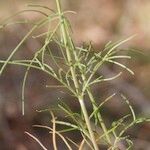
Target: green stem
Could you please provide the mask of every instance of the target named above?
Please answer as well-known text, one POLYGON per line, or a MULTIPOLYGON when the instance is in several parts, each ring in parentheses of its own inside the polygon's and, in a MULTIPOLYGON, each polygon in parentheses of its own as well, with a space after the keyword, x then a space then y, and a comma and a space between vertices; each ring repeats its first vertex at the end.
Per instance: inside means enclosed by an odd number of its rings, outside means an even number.
MULTIPOLYGON (((107 133, 107 129, 101 115, 99 111, 97 115, 98 116, 98 120, 101 126, 104 133, 105 133, 106 137, 108 143, 111 144, 111 140, 108 134, 107 133)), ((88 94, 92 104, 93 108, 94 111, 95 109, 96 111, 97 107, 95 104, 95 100, 91 92, 91 89, 87 87, 86 90, 88 94)), ((85 81, 86 79, 85 75, 84 74, 80 75, 82 76, 82 80, 85 81)), ((79 61, 76 55, 75 56, 76 61, 79 61)), ((83 92, 82 95, 84 95, 83 92)))
POLYGON ((90 139, 92 143, 95 150, 99 150, 98 145, 97 145, 95 137, 91 126, 89 118, 85 104, 83 99, 79 99, 79 102, 84 116, 87 127, 89 132, 90 136, 91 139, 90 139))
MULTIPOLYGON (((98 120, 102 128, 102 129, 106 136, 106 138, 109 144, 111 144, 111 140, 108 134, 106 133, 108 132, 104 122, 100 113, 99 111, 98 116, 98 120)), ((87 89, 87 92, 91 101, 93 105, 94 110, 98 108, 97 107, 95 104, 95 101, 93 96, 91 92, 90 93, 90 89, 87 89)))
MULTIPOLYGON (((98 120, 102 128, 102 129, 106 136, 106 138, 109 144, 111 144, 111 140, 108 134, 107 133, 107 129, 101 115, 99 111, 97 115, 98 115, 98 120)), ((91 90, 92 89, 88 88, 86 90, 88 94, 92 104, 93 108, 94 111, 95 109, 96 111, 97 107, 95 104, 95 100, 91 92, 91 90)), ((82 73, 82 77, 83 81, 85 81, 85 77, 82 73)))
POLYGON ((75 88, 78 95, 78 99, 80 104, 81 109, 83 113, 85 120, 89 133, 91 139, 90 139, 92 143, 95 150, 98 150, 99 149, 95 139, 94 135, 90 122, 86 107, 84 102, 83 98, 81 98, 79 89, 79 85, 76 75, 76 73, 72 65, 72 61, 70 49, 69 48, 67 38, 68 40, 67 36, 68 36, 66 32, 66 28, 65 28, 63 15, 61 11, 60 1, 58 0, 56 0, 56 1, 58 12, 60 16, 60 20, 62 24, 61 25, 61 30, 64 44, 66 49, 66 53, 69 65, 70 65, 71 74, 72 76, 75 88))

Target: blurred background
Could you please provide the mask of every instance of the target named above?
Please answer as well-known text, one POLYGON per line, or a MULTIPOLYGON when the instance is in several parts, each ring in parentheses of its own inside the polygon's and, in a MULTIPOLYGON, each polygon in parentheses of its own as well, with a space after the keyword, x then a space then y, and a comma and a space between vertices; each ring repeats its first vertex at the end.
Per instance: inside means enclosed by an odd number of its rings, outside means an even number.
MULTIPOLYGON (((116 80, 112 81, 108 84, 104 84, 94 87, 93 91, 96 97, 101 100, 105 98, 114 92, 122 93, 128 97, 138 116, 150 117, 150 41, 150 0, 81 0, 62 0, 62 3, 64 10, 71 10, 77 12, 77 14, 68 15, 73 29, 73 37, 77 45, 81 45, 85 41, 87 42, 92 41, 94 48, 98 51, 103 49, 105 44, 109 41, 113 41, 114 42, 128 37, 132 35, 136 34, 136 37, 122 46, 123 49, 131 49, 132 51, 128 52, 132 57, 132 61, 125 61, 121 62, 127 65, 135 72, 135 76, 130 75, 125 70, 123 75, 116 80), (135 50, 139 50, 136 53, 135 50)), ((50 84, 55 84, 55 81, 47 76, 45 74, 35 70, 30 71, 25 93, 26 98, 25 107, 25 116, 22 116, 21 111, 21 91, 22 81, 25 72, 25 68, 14 66, 7 66, 7 68, 0 78, 0 150, 40 150, 40 146, 27 136, 23 131, 28 131, 40 139, 45 146, 52 150, 51 139, 47 131, 33 128, 32 125, 36 124, 49 125, 51 118, 49 113, 39 113, 35 111, 38 110, 45 109, 52 106, 57 106, 58 102, 60 98, 69 104, 75 111, 79 110, 78 105, 76 102, 70 100, 71 98, 67 93, 58 89, 51 89, 45 88, 45 85, 50 84)), ((25 34, 29 31, 30 25, 18 24, 9 26, 0 31, 0 59, 6 59, 25 34)), ((54 0, 6 0, 4 1, 0 1, 0 23, 2 24, 4 19, 16 12, 27 8, 26 4, 40 4, 45 5, 55 10, 55 5, 54 0)), ((144 123, 129 130, 129 133, 134 143, 134 150, 150 150, 150 124, 144 123)), ((128 108, 118 95, 110 103, 106 105, 103 113, 106 122, 110 123, 128 112, 128 108)), ((31 58, 36 50, 43 42, 36 39, 29 38, 20 49, 20 51, 16 53, 15 58, 31 58)), ((31 13, 24 13, 13 19, 15 20, 33 19, 35 20, 42 16, 37 13, 29 12, 31 13)), ((98 72, 106 76, 114 75, 119 68, 114 66, 110 68, 106 66, 98 72)), ((77 142, 80 142, 79 133, 67 135, 71 137, 77 142)))

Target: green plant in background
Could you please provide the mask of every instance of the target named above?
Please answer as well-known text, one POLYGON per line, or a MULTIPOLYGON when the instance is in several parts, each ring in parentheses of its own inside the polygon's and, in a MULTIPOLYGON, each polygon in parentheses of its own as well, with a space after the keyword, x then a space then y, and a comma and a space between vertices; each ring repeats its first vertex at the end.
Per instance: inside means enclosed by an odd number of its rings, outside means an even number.
MULTIPOLYGON (((90 149, 98 150, 101 143, 104 143, 110 149, 115 150, 121 147, 126 147, 126 149, 130 149, 132 146, 132 142, 127 135, 125 137, 125 132, 131 127, 136 124, 140 123, 146 120, 145 118, 137 118, 132 107, 127 99, 124 95, 121 95, 129 107, 131 113, 127 114, 117 121, 113 122, 111 126, 107 128, 102 116, 101 113, 104 104, 113 98, 116 94, 113 94, 104 100, 100 102, 96 102, 95 98, 91 90, 91 87, 98 83, 109 81, 114 79, 120 76, 121 72, 114 76, 109 78, 105 78, 104 76, 95 77, 97 70, 101 68, 105 64, 114 64, 121 67, 129 72, 129 73, 134 74, 132 70, 117 61, 119 59, 125 58, 130 60, 131 56, 121 55, 118 54, 118 47, 122 44, 133 38, 133 36, 121 41, 114 43, 109 42, 102 51, 95 52, 91 44, 84 45, 81 47, 75 46, 74 42, 71 36, 71 28, 70 24, 68 20, 65 16, 66 13, 75 13, 71 11, 62 11, 60 1, 56 0, 57 8, 56 12, 52 10, 47 7, 38 5, 29 5, 37 9, 27 11, 35 11, 45 16, 40 21, 35 23, 31 29, 25 36, 12 52, 6 60, 1 60, 0 62, 2 65, 0 72, 1 75, 8 64, 19 65, 26 67, 26 70, 22 86, 22 112, 24 116, 24 95, 26 80, 30 69, 35 69, 40 70, 44 72, 58 81, 61 85, 50 85, 50 87, 66 88, 69 92, 79 103, 81 109, 81 113, 73 112, 69 106, 63 102, 57 106, 71 119, 71 122, 64 121, 60 121, 55 118, 53 112, 51 111, 52 120, 53 128, 46 126, 36 125, 34 126, 48 129, 53 136, 53 144, 54 150, 57 150, 56 135, 60 137, 64 142, 68 149, 72 149, 71 146, 73 143, 78 149, 82 150, 86 144, 90 149), (32 59, 28 60, 26 59, 16 60, 12 60, 12 58, 19 49, 24 42, 35 32, 45 25, 47 25, 48 28, 46 32, 32 38, 46 38, 41 48, 36 51, 32 59), (61 134, 64 132, 72 131, 77 130, 82 134, 83 140, 80 145, 78 145, 70 139, 66 138, 61 134), (93 112, 89 113, 85 104, 86 100, 90 100, 92 107, 92 111, 93 112), (55 43, 59 48, 59 53, 54 52, 51 48, 51 43, 55 43), (63 130, 57 131, 56 126, 57 124, 68 127, 63 130), (38 8, 42 8, 48 10, 50 14, 38 10, 38 8), (55 21, 56 25, 54 28, 51 24, 55 21), (101 132, 97 132, 96 128, 100 128, 101 132), (124 145, 122 141, 127 142, 124 145), (88 99, 84 96, 89 97, 88 99), (131 121, 129 121, 131 117, 131 121)), ((31 133, 25 132, 34 139, 40 144, 43 149, 46 149, 37 138, 30 134, 31 133)), ((5 24, 0 27, 3 27, 8 25, 7 20, 5 24)))

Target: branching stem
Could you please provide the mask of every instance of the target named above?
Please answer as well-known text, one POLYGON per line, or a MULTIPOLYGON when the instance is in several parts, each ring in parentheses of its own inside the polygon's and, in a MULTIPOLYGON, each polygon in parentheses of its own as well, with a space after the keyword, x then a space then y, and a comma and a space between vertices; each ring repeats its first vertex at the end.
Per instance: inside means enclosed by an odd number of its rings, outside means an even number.
POLYGON ((56 1, 58 12, 60 16, 60 20, 62 24, 61 23, 61 28, 62 36, 65 47, 68 62, 70 65, 71 74, 72 76, 75 88, 78 95, 78 99, 81 107, 81 109, 83 113, 85 120, 89 133, 91 140, 92 143, 95 150, 98 150, 98 146, 96 142, 96 140, 94 136, 94 135, 90 122, 86 107, 84 102, 83 98, 81 98, 79 89, 79 85, 76 75, 75 71, 72 65, 71 51, 70 50, 68 46, 67 35, 65 27, 63 14, 61 10, 60 2, 61 1, 57 0, 56 1))

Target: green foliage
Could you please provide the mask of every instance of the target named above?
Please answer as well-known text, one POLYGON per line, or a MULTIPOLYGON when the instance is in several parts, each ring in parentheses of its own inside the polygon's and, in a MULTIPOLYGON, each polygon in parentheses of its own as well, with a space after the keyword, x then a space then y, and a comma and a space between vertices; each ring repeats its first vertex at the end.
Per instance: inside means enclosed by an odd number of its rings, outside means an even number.
MULTIPOLYGON (((120 119, 112 123, 108 130, 105 124, 101 115, 101 110, 103 109, 103 105, 114 97, 115 93, 111 95, 99 104, 96 103, 93 93, 91 91, 91 87, 98 83, 107 82, 113 80, 121 75, 121 72, 114 76, 109 78, 105 78, 104 76, 95 77, 96 72, 105 64, 114 64, 126 70, 133 75, 133 71, 116 60, 121 59, 130 59, 130 56, 122 55, 118 54, 118 47, 122 44, 133 38, 134 36, 128 38, 124 40, 114 43, 109 42, 102 51, 96 52, 95 51, 92 46, 91 43, 84 45, 81 47, 76 46, 71 36, 71 28, 70 24, 68 20, 65 16, 66 13, 75 13, 71 11, 67 11, 63 12, 61 8, 59 0, 56 0, 57 7, 57 11, 52 10, 48 7, 37 5, 29 5, 29 7, 33 7, 35 10, 26 10, 18 13, 13 16, 29 11, 34 11, 43 15, 43 19, 33 23, 33 27, 31 29, 24 37, 21 41, 12 52, 6 60, 1 60, 0 63, 3 64, 0 70, 1 75, 8 64, 24 66, 26 70, 23 81, 22 88, 22 112, 24 116, 24 103, 25 99, 24 95, 25 91, 26 80, 28 76, 30 69, 36 69, 42 71, 57 80, 61 85, 48 85, 47 87, 61 88, 65 88, 79 101, 81 112, 77 113, 72 111, 67 104, 62 103, 57 106, 61 109, 71 121, 70 122, 57 120, 51 112, 52 118, 53 128, 42 126, 37 125, 36 127, 40 127, 49 129, 53 135, 53 139, 54 149, 58 149, 55 142, 55 134, 61 137, 68 149, 72 149, 68 143, 68 141, 74 144, 81 150, 84 142, 93 149, 98 150, 98 144, 104 142, 110 149, 114 150, 117 149, 122 141, 126 141, 129 150, 132 146, 132 142, 128 136, 124 135, 127 130, 131 127, 146 120, 147 119, 137 118, 133 109, 126 97, 122 95, 122 99, 124 99, 130 110, 130 113, 124 116, 120 119), (20 48, 23 43, 36 31, 47 24, 47 32, 31 37, 36 38, 45 38, 44 42, 41 48, 36 51, 32 59, 28 60, 27 59, 15 60, 12 59, 15 54, 20 48), (79 145, 69 139, 62 136, 61 133, 68 132, 74 130, 78 130, 81 134, 83 138, 83 142, 79 145), (88 114, 87 109, 85 103, 85 95, 88 95, 90 101, 93 107, 91 114, 88 114), (49 46, 54 43, 58 46, 60 51, 58 56, 49 46), (56 131, 55 123, 66 127, 60 131, 56 131), (37 9, 42 8, 47 10, 50 12, 48 13, 43 12, 37 9), (93 125, 101 129, 101 132, 95 131, 93 125), (54 21, 58 23, 56 25, 53 29, 51 25, 54 21), (131 117, 131 123, 129 121, 131 117), (129 123, 127 124, 126 119, 129 123), (94 120, 94 123, 91 121, 94 120)), ((1 26, 2 28, 10 24, 9 19, 1 26)), ((26 21, 21 23, 31 23, 26 21)), ((46 149, 42 144, 43 149, 46 149)), ((19 23, 19 21, 15 23, 19 23)))

